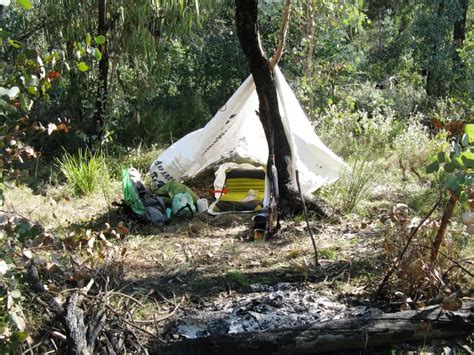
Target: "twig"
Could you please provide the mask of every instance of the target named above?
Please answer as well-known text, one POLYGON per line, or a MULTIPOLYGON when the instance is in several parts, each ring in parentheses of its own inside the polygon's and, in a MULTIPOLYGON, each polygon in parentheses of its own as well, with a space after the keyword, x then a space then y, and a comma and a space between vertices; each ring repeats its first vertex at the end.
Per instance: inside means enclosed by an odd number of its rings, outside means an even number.
POLYGON ((90 348, 92 349, 94 348, 94 344, 101 330, 106 319, 106 315, 104 310, 102 309, 97 312, 97 313, 93 320, 88 324, 87 335, 87 342, 90 348))
POLYGON ((169 318, 173 316, 179 308, 184 301, 185 299, 185 297, 183 296, 180 302, 176 304, 174 308, 171 312, 164 316, 151 320, 134 320, 135 323, 144 324, 152 324, 160 322, 169 318))
POLYGON ((106 308, 110 310, 113 313, 124 323, 131 326, 140 331, 156 339, 157 335, 150 332, 149 331, 138 326, 132 322, 130 322, 122 318, 120 314, 110 306, 106 304, 106 308))
POLYGON ((309 222, 307 211, 303 194, 301 188, 299 178, 299 172, 297 169, 295 172, 296 176, 296 180, 298 189, 303 206, 303 211, 307 226, 308 231, 311 238, 312 243, 314 251, 315 263, 316 267, 320 265, 318 259, 318 253, 316 244, 312 231, 310 227, 309 222))
POLYGON ((129 331, 132 333, 136 340, 139 346, 143 352, 143 354, 148 354, 148 351, 147 350, 142 343, 136 333, 132 330, 129 331))
POLYGON ((129 299, 133 301, 139 305, 143 308, 145 308, 145 305, 140 301, 133 297, 133 296, 125 294, 121 292, 115 291, 111 291, 110 290, 109 295, 116 295, 124 297, 129 299))
POLYGON ((34 289, 46 298, 47 298, 47 302, 49 306, 56 315, 63 315, 64 309, 55 299, 45 288, 41 282, 36 266, 33 261, 30 265, 28 275, 32 282, 34 289))
POLYGON ((57 331, 52 331, 51 334, 53 336, 60 340, 65 342, 67 341, 67 337, 63 334, 57 331))
MULTIPOLYGON (((469 275, 469 276, 474 277, 474 274, 461 265, 460 262, 459 262, 455 260, 443 253, 444 252, 439 251, 439 254, 443 257, 447 259, 457 266, 459 268, 469 275)), ((416 246, 431 250, 434 248, 432 247, 419 244, 416 244, 416 246)), ((449 271, 446 271, 443 275, 444 278, 444 275, 449 271)), ((471 263, 466 261, 466 263, 473 264, 471 263)))
POLYGON ((404 248, 398 257, 394 259, 392 265, 385 275, 378 288, 374 296, 374 299, 377 299, 380 295, 388 280, 395 270, 401 260, 405 254, 412 240, 420 228, 433 213, 441 202, 441 196, 433 207, 428 213, 418 224, 412 231, 409 236, 404 248))
POLYGON ((40 346, 49 338, 47 336, 43 336, 43 338, 36 344, 32 346, 28 349, 21 354, 24 355, 40 346))

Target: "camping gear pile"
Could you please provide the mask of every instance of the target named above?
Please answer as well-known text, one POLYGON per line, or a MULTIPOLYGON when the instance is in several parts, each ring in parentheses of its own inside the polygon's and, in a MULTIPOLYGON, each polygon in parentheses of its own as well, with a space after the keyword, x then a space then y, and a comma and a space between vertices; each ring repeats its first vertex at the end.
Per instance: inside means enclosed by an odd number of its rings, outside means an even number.
MULTIPOLYGON (((137 177, 137 172, 131 169, 124 173, 123 185, 126 204, 130 206, 135 213, 154 223, 160 224, 168 222, 171 218, 182 215, 194 215, 197 205, 212 215, 233 212, 256 212, 255 229, 259 234, 269 232, 275 223, 278 197, 278 179, 275 167, 266 167, 269 153, 264 131, 257 114, 259 103, 253 79, 250 75, 228 101, 204 127, 185 136, 161 153, 149 169, 153 185, 159 188, 158 195, 153 199, 137 177), (209 170, 215 171, 213 196, 216 200, 208 207, 207 200, 198 202, 198 198, 190 189, 177 182, 191 179, 209 170), (267 171, 272 171, 269 177, 267 171)), ((278 67, 274 71, 281 117, 292 154, 293 171, 298 171, 302 194, 311 194, 323 185, 335 182, 348 167, 341 159, 322 143, 278 67)))
POLYGON ((196 204, 199 201, 197 195, 185 185, 175 181, 168 182, 160 187, 155 195, 147 190, 143 183, 139 172, 133 168, 128 168, 123 171, 122 176, 122 187, 125 205, 131 209, 132 214, 136 219, 149 222, 158 225, 162 225, 169 222, 174 218, 186 216, 192 216, 197 213, 196 204))

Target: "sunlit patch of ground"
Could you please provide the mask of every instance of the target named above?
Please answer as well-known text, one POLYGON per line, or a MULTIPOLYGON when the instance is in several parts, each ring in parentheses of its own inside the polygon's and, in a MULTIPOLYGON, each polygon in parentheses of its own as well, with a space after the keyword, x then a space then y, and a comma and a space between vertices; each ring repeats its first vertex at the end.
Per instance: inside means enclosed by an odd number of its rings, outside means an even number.
MULTIPOLYGON (((120 200, 120 187, 117 182, 105 192, 101 191, 83 198, 72 198, 64 187, 53 188, 36 195, 26 188, 13 187, 6 192, 6 205, 2 208, 40 223, 59 234, 88 229, 99 230, 107 223, 114 229, 121 221, 130 230, 126 237, 116 241, 125 249, 115 283, 123 293, 138 299, 144 305, 133 311, 135 316, 145 320, 172 313, 169 321, 177 320, 186 310, 197 309, 218 299, 232 299, 255 292, 255 287, 272 287, 280 283, 287 283, 312 294, 338 302, 350 303, 356 300, 368 300, 375 290, 390 260, 387 254, 387 239, 403 237, 394 235, 395 225, 387 222, 399 203, 407 206, 410 218, 421 215, 416 210, 425 211, 434 199, 428 185, 420 182, 398 183, 388 182, 379 183, 351 214, 342 215, 336 214, 325 220, 310 219, 310 226, 316 238, 321 267, 315 267, 313 250, 306 224, 301 215, 285 220, 278 235, 265 241, 253 241, 252 215, 243 214, 212 217, 202 214, 190 219, 181 219, 163 227, 139 224, 126 218, 110 202, 120 200)), ((473 243, 466 239, 466 245, 462 250, 463 257, 472 257, 473 243)), ((452 223, 452 230, 462 234, 462 226, 452 223)))

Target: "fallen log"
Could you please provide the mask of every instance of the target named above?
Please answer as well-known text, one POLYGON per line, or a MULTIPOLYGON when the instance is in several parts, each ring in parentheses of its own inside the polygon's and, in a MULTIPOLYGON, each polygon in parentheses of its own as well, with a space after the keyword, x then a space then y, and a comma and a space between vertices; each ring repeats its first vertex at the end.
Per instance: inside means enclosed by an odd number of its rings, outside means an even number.
POLYGON ((370 317, 357 317, 316 323, 301 327, 289 329, 279 329, 262 332, 231 334, 212 334, 206 337, 194 339, 189 339, 166 345, 161 345, 150 351, 150 354, 282 354, 307 354, 333 352, 347 350, 366 349, 400 343, 413 342, 425 342, 432 339, 445 339, 455 337, 466 337, 474 332, 474 302, 469 301, 459 310, 455 312, 447 312, 434 305, 421 310, 404 311, 393 313, 387 313, 370 317))
POLYGON ((68 345, 68 354, 77 354, 88 355, 92 354, 91 348, 88 346, 86 336, 87 329, 84 320, 84 311, 80 306, 82 302, 82 296, 80 296, 79 292, 75 292, 69 299, 66 309, 65 321, 66 325, 68 345))

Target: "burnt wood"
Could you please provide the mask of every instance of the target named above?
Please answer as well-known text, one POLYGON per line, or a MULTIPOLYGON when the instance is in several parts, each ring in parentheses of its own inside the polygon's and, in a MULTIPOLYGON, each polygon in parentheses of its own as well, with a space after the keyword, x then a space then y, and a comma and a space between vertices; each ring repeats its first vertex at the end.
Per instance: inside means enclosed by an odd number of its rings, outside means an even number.
POLYGON ((328 321, 291 329, 280 329, 262 332, 244 333, 232 335, 212 335, 208 337, 183 341, 155 348, 150 354, 244 354, 310 354, 362 350, 372 350, 376 347, 386 347, 390 345, 411 342, 426 342, 433 339, 445 339, 455 337, 466 337, 474 332, 474 302, 465 302, 464 307, 458 311, 453 313, 442 311, 437 305, 420 310, 404 311, 369 317, 356 317, 348 319, 328 321))

